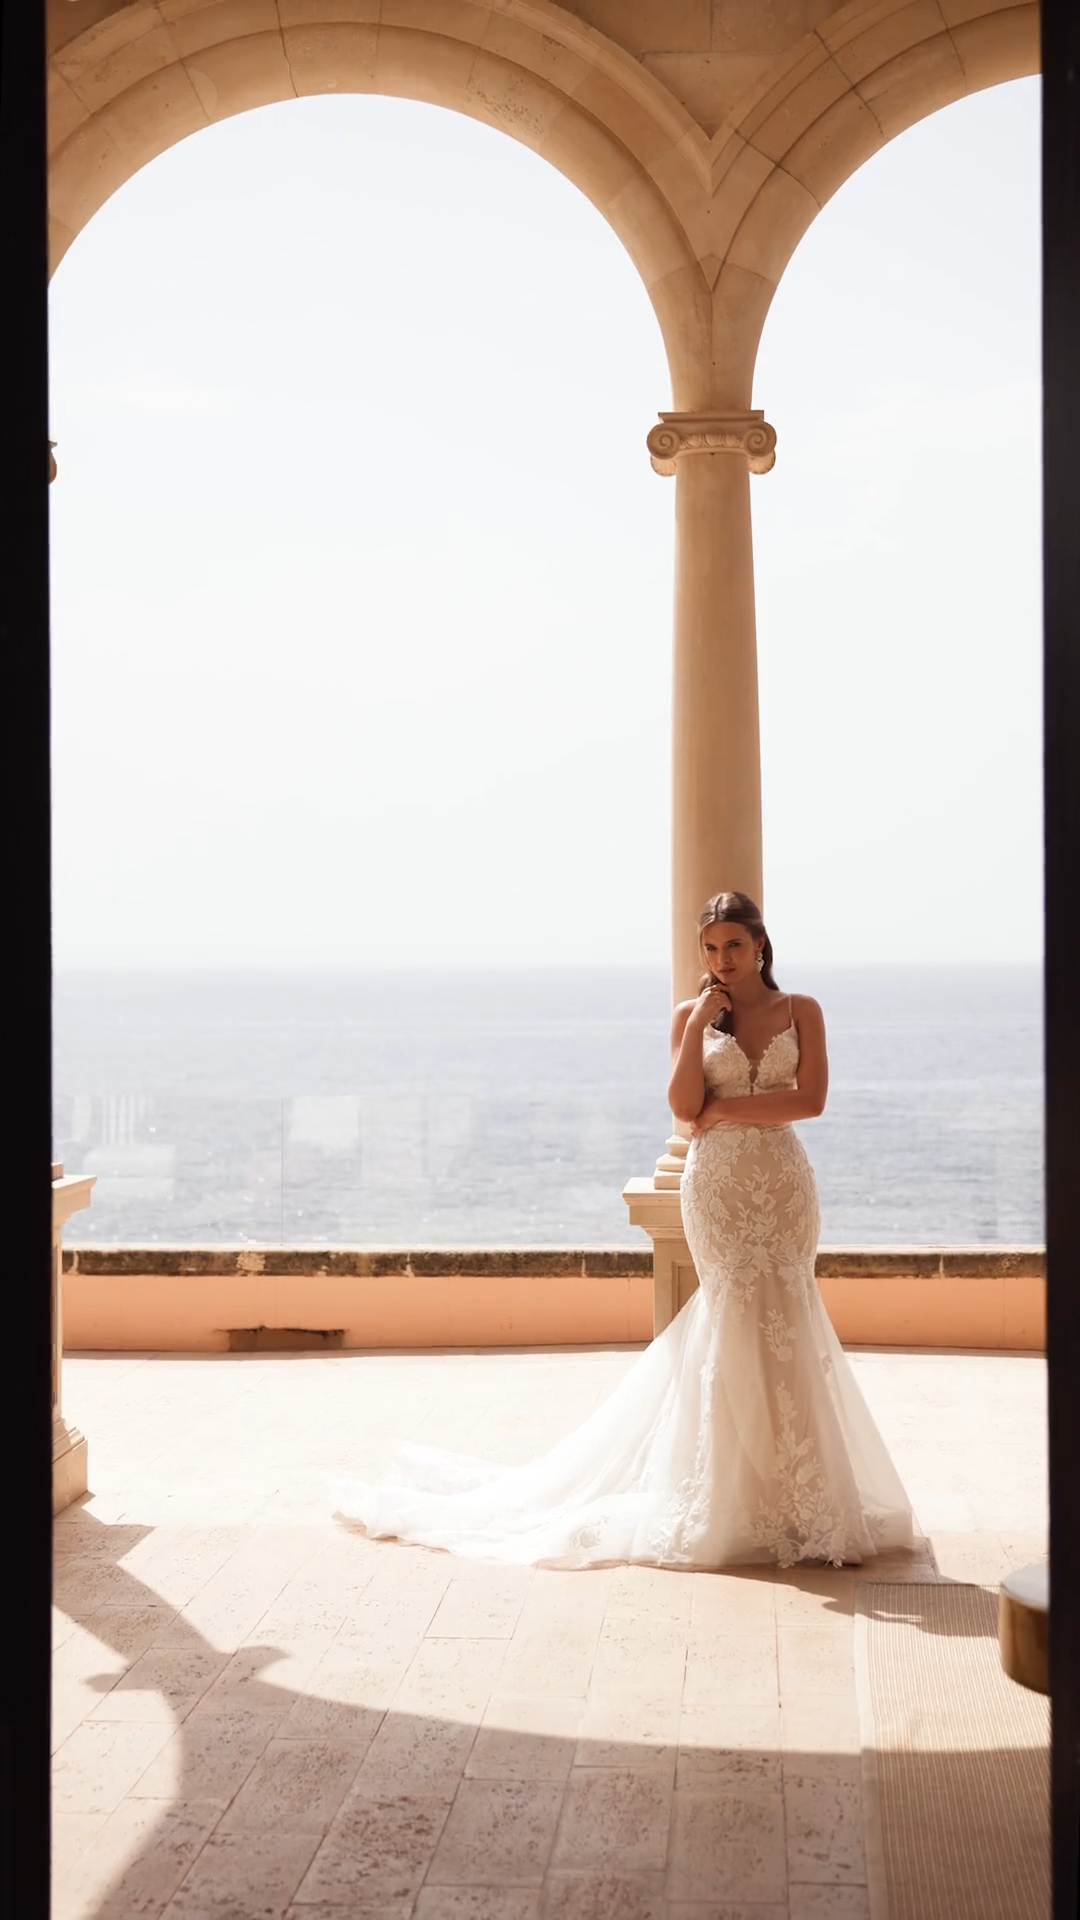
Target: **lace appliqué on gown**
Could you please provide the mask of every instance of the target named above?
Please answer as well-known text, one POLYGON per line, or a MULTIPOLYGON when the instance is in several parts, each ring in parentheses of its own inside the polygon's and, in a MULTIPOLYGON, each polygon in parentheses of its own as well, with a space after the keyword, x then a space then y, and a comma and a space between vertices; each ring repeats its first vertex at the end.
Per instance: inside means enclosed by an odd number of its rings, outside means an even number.
MULTIPOLYGON (((793 1127, 720 1124, 691 1142, 682 1185, 682 1218, 701 1287, 584 1424, 539 1459, 514 1470, 420 1449, 404 1450, 379 1486, 340 1482, 333 1489, 338 1510, 377 1536, 395 1536, 479 1558, 572 1567, 624 1561, 705 1569, 740 1564, 858 1561, 884 1548, 911 1546, 910 1505, 822 1305, 814 1276, 819 1219, 815 1179, 793 1127)), ((711 1093, 747 1097, 796 1085, 799 1053, 794 1024, 768 1046, 755 1074, 732 1036, 708 1032, 704 1041, 704 1078, 711 1093)))

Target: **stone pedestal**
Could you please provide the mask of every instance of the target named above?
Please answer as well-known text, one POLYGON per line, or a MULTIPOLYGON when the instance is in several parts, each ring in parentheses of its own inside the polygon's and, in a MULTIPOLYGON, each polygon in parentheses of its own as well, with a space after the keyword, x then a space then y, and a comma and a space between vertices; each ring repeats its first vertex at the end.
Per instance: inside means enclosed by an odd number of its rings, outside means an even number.
POLYGON ((999 1595, 999 1650, 1004 1671, 1019 1684, 1043 1694, 1049 1694, 1049 1569, 1045 1563, 1035 1563, 1012 1572, 1002 1583, 999 1595))
POLYGON ((653 1241, 653 1333, 654 1337, 670 1323, 698 1286, 698 1279, 683 1230, 680 1193, 677 1186, 661 1188, 654 1184, 654 1178, 636 1178, 629 1181, 623 1192, 632 1224, 643 1228, 653 1241))
POLYGON ((88 1443, 78 1428, 64 1420, 62 1409, 62 1356, 63 1352, 61 1231, 71 1214, 88 1206, 95 1176, 64 1176, 63 1167, 54 1163, 52 1169, 52 1433, 53 1455, 53 1513, 57 1513, 88 1490, 88 1443))

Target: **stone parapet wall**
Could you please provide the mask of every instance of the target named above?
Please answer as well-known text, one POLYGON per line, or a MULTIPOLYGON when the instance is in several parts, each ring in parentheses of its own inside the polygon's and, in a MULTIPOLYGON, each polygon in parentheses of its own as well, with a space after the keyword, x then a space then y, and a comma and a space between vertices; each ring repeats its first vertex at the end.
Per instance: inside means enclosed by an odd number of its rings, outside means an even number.
MULTIPOLYGON (((64 1320, 68 1350, 176 1351, 478 1347, 639 1343, 652 1336, 653 1260, 650 1248, 413 1249, 169 1247, 66 1248, 64 1255, 64 1320)), ((841 1340, 853 1345, 1040 1351, 1045 1339, 1045 1260, 1042 1248, 821 1248, 816 1268, 825 1303, 841 1340)))
POLYGON ((1036 1352, 1046 1349, 1045 1250, 1040 1247, 929 1247, 906 1249, 821 1249, 816 1269, 824 1301, 841 1340, 847 1345, 1036 1352))

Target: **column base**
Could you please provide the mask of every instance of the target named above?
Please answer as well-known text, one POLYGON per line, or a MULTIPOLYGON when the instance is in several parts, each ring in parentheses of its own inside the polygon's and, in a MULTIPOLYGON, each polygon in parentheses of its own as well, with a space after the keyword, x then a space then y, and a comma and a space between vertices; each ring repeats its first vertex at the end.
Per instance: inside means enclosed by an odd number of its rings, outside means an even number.
POLYGON ((689 1144, 688 1138, 674 1133, 666 1142, 666 1150, 658 1160, 652 1183, 655 1189, 662 1191, 673 1191, 679 1188, 685 1165, 689 1144))
POLYGON ((67 1423, 58 1415, 53 1416, 53 1475, 52 1479, 53 1515, 57 1514, 88 1491, 88 1442, 77 1428, 67 1423))
POLYGON ((659 1187, 659 1174, 649 1178, 636 1178, 629 1181, 623 1192, 632 1224, 643 1228, 653 1241, 653 1337, 670 1323, 698 1286, 698 1278, 684 1234, 677 1177, 671 1187, 659 1187))

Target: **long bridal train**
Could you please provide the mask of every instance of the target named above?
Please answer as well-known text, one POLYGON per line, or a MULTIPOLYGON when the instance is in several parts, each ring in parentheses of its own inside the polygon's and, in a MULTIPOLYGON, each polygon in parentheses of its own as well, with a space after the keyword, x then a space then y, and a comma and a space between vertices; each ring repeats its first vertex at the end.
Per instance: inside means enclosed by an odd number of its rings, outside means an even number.
MULTIPOLYGON (((860 1562, 878 1552, 912 1546, 911 1505, 822 1305, 814 1274, 819 1209, 813 1175, 798 1137, 788 1125, 757 1127, 719 1124, 692 1142, 683 1183, 683 1219, 702 1285, 666 1330, 643 1352, 602 1406, 557 1445, 527 1465, 502 1470, 492 1463, 421 1447, 402 1449, 381 1485, 336 1481, 331 1488, 337 1512, 372 1534, 447 1549, 460 1556, 569 1568, 623 1562, 706 1569, 732 1565, 860 1562)), ((705 1078, 709 1091, 731 1096, 794 1086, 799 1043, 794 1023, 770 1045, 755 1077, 732 1035, 710 1031, 705 1037, 705 1078)))

